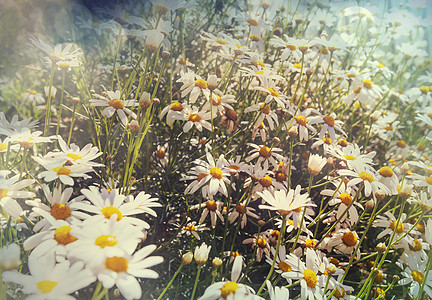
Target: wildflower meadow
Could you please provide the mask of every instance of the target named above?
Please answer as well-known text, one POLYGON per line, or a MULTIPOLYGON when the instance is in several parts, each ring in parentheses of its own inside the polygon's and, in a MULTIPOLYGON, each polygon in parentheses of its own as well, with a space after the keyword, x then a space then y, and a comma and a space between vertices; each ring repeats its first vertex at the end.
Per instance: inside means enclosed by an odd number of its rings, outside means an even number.
POLYGON ((13 299, 180 299, 221 300, 432 299, 432 71, 431 66, 432 2, 428 0, 385 1, 245 0, 161 0, 99 1, 5 0, 0 2, 0 300, 13 299))

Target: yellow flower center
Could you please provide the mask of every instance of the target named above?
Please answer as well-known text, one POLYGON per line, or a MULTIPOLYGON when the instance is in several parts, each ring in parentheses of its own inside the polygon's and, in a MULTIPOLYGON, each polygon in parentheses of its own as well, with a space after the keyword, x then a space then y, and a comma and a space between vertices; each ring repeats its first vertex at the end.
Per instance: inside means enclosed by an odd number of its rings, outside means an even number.
POLYGON ((58 243, 62 245, 66 245, 73 242, 77 240, 77 238, 69 234, 72 229, 72 227, 70 226, 63 226, 58 228, 54 231, 54 238, 58 243))
POLYGON ((428 113, 428 117, 432 119, 432 112, 430 113, 428 113))
POLYGON ((269 114, 270 112, 270 106, 269 105, 265 105, 263 108, 263 113, 265 114, 269 114))
POLYGON ((373 84, 371 80, 367 79, 363 79, 365 80, 362 80, 362 82, 365 88, 371 89, 373 84))
POLYGON ((328 126, 333 127, 334 127, 335 123, 335 119, 332 117, 328 115, 326 116, 325 117, 324 115, 323 120, 328 126))
POLYGON ((267 88, 267 89, 273 97, 279 97, 279 95, 278 91, 277 91, 273 88, 267 88))
POLYGON ((432 176, 428 176, 430 177, 426 177, 425 180, 429 185, 432 185, 432 176))
POLYGON ((110 106, 116 109, 116 110, 121 109, 125 108, 124 107, 124 105, 122 101, 118 99, 113 99, 108 102, 109 106, 110 106))
POLYGON ((265 176, 265 177, 259 180, 259 183, 264 187, 268 187, 272 184, 272 180, 269 176, 265 176))
POLYGON ((108 246, 111 247, 117 244, 117 241, 115 236, 109 235, 102 235, 95 239, 95 245, 99 246, 100 248, 104 248, 108 246))
POLYGON ((236 210, 239 214, 243 214, 244 210, 245 210, 245 206, 243 205, 238 205, 236 206, 236 210))
POLYGON ((330 145, 332 144, 332 142, 330 138, 324 138, 322 139, 325 144, 330 145))
POLYGON ((186 225, 185 228, 185 230, 190 232, 195 231, 195 226, 191 225, 186 225))
POLYGON ((7 196, 8 192, 8 190, 6 189, 0 189, 0 200, 5 197, 7 196))
POLYGON ((287 175, 285 173, 281 172, 276 172, 275 176, 276 180, 280 182, 284 182, 287 178, 287 175))
POLYGON ((341 298, 345 295, 345 291, 343 287, 338 287, 340 288, 340 292, 338 289, 335 289, 335 291, 333 295, 337 298, 341 298))
POLYGON ((253 35, 250 35, 251 40, 255 42, 259 41, 260 39, 260 37, 256 35, 252 34, 253 35))
POLYGON ((304 279, 306 282, 308 287, 312 288, 316 288, 315 287, 317 283, 317 275, 310 269, 306 269, 304 272, 304 279))
POLYGON ((128 268, 128 263, 130 262, 126 259, 122 257, 121 257, 113 256, 115 257, 110 257, 106 258, 105 265, 106 268, 117 273, 124 272, 126 272, 128 268))
POLYGON ((70 158, 74 161, 81 159, 83 158, 78 155, 73 153, 68 153, 66 156, 70 158))
POLYGON ((52 170, 58 174, 56 175, 70 175, 71 171, 71 170, 66 167, 57 167, 52 170))
POLYGON ((391 230, 396 231, 396 233, 400 234, 404 232, 404 227, 403 223, 395 221, 394 221, 390 223, 390 226, 391 230), (396 226, 397 223, 397 228, 396 226))
POLYGON ((305 247, 310 248, 314 248, 316 246, 317 242, 312 239, 308 239, 307 241, 306 239, 305 246, 305 247))
POLYGON ((200 115, 196 114, 191 114, 188 116, 188 120, 192 122, 200 122, 202 119, 200 115))
POLYGON ((226 110, 225 115, 227 118, 228 119, 232 121, 237 121, 238 117, 236 112, 234 110, 228 109, 230 110, 226 110))
POLYGON ((329 52, 327 48, 325 47, 324 46, 321 50, 322 54, 327 55, 329 52))
POLYGON ((406 146, 406 142, 402 140, 399 140, 396 144, 397 146, 401 148, 405 148, 406 146))
POLYGON ((292 66, 297 69, 301 69, 302 65, 301 67, 301 64, 296 63, 292 66))
POLYGON ((232 294, 235 295, 237 289, 239 289, 239 285, 235 282, 233 281, 229 281, 223 285, 220 291, 221 291, 221 296, 223 299, 227 299, 228 296, 232 294))
POLYGON ((423 284, 424 278, 424 274, 422 272, 415 270, 411 272, 411 274, 414 281, 418 282, 419 284, 423 284))
POLYGON ((355 246, 357 242, 357 238, 355 234, 352 232, 347 232, 343 234, 342 239, 343 242, 346 246, 351 247, 355 246))
POLYGON ((264 72, 262 71, 258 71, 254 73, 257 75, 264 75, 264 72))
POLYGON ((8 145, 4 143, 0 143, 0 151, 4 151, 7 150, 8 146, 8 145))
POLYGON ((347 206, 349 206, 352 201, 352 198, 350 194, 344 192, 339 195, 339 200, 340 198, 341 202, 347 206))
POLYGON ((196 86, 202 89, 207 89, 207 82, 203 79, 197 79, 195 82, 195 86, 196 86))
POLYGON ((302 126, 306 126, 307 122, 307 120, 304 116, 298 115, 300 116, 296 116, 295 119, 298 124, 302 126))
POLYGON ((259 61, 257 61, 257 64, 263 68, 265 67, 265 64, 263 62, 259 61))
POLYGON ((155 154, 158 159, 163 159, 165 156, 165 151, 161 150, 163 149, 158 149, 160 150, 157 150, 155 154))
POLYGON ((264 158, 270 155, 271 151, 269 147, 266 146, 262 146, 259 151, 260 156, 264 157, 264 158))
POLYGON ((293 51, 297 49, 298 48, 294 45, 293 45, 286 43, 285 47, 286 45, 286 48, 288 48, 293 51))
POLYGON ((30 94, 35 95, 37 94, 37 91, 35 90, 31 90, 27 92, 30 94))
POLYGON ((377 63, 377 68, 382 68, 385 66, 383 64, 379 63, 378 65, 377 63))
POLYGON ((355 160, 357 159, 353 156, 349 155, 346 155, 342 156, 347 160, 355 160))
POLYGON ((422 245, 420 241, 416 239, 413 240, 414 244, 413 246, 410 244, 408 244, 410 249, 413 251, 418 251, 422 250, 422 245))
POLYGON ((257 243, 257 244, 260 248, 264 248, 268 245, 267 244, 266 240, 262 238, 258 238, 257 243))
POLYGON ((223 177, 223 174, 221 170, 217 167, 211 167, 210 170, 210 174, 211 174, 213 178, 220 179, 224 178, 223 177))
POLYGON ((173 104, 172 102, 170 109, 174 111, 182 111, 183 109, 182 103, 178 102, 174 102, 173 104))
POLYGON ((258 22, 256 20, 252 19, 248 19, 247 22, 252 26, 258 26, 258 22))
POLYGON ((365 181, 372 182, 374 182, 375 181, 372 175, 366 172, 361 172, 357 174, 359 175, 359 177, 365 181))
POLYGON ((420 90, 423 94, 427 94, 429 90, 428 87, 424 86, 422 86, 421 88, 420 86, 420 90))
POLYGON ((425 228, 424 224, 418 223, 417 222, 416 228, 419 232, 423 233, 425 232, 425 228))
POLYGON ((390 167, 386 166, 379 168, 379 174, 384 177, 392 177, 393 175, 393 171, 390 167))
POLYGON ((121 212, 116 208, 112 206, 106 206, 108 207, 104 207, 101 212, 105 217, 106 219, 110 219, 113 214, 116 214, 117 216, 117 221, 119 221, 121 220, 123 216, 121 212))
POLYGON ((37 283, 36 286, 38 290, 45 294, 50 293, 58 283, 59 282, 56 282, 48 280, 44 280, 37 283))
POLYGON ((62 203, 57 203, 51 208, 50 213, 55 219, 60 220, 66 220, 70 215, 70 208, 66 205, 62 203))
POLYGON ((217 209, 217 203, 215 201, 211 200, 210 200, 206 202, 206 208, 210 211, 216 211, 217 209))
POLYGON ((283 272, 290 272, 292 271, 292 267, 287 264, 286 262, 282 261, 278 263, 278 268, 283 272))
POLYGON ((348 143, 345 139, 338 141, 338 145, 339 145, 343 147, 347 147, 348 143))

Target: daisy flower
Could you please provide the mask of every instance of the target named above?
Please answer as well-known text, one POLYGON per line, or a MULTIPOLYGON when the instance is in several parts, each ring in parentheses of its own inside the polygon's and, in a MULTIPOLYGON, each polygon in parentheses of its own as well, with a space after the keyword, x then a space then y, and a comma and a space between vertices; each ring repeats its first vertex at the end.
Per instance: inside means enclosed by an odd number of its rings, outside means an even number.
POLYGON ((339 120, 335 120, 336 115, 333 111, 330 115, 322 115, 315 117, 308 122, 312 125, 315 124, 323 124, 319 134, 319 138, 324 138, 326 131, 329 135, 331 140, 336 140, 336 131, 340 132, 341 134, 346 135, 346 134, 342 129, 341 127, 343 123, 339 120))
POLYGON ((107 257, 114 256, 121 256, 125 254, 131 255, 144 237, 144 234, 142 230, 128 223, 116 222, 116 216, 112 215, 108 222, 94 224, 90 218, 85 221, 78 227, 72 229, 70 234, 79 240, 72 243, 67 246, 68 254, 69 258, 73 257, 77 259, 85 262, 85 264, 91 268, 97 268, 102 265, 107 257))
POLYGON ((373 159, 377 152, 373 151, 366 154, 362 154, 360 148, 357 144, 353 144, 349 143, 346 147, 335 147, 330 149, 330 155, 342 161, 344 166, 346 166, 351 170, 356 172, 360 172, 369 170, 373 170, 372 166, 373 162, 373 159))
MULTIPOLYGON (((268 205, 259 205, 259 209, 267 209, 277 211, 279 215, 288 220, 292 216, 294 211, 301 212, 303 208, 317 206, 311 200, 311 199, 307 193, 303 194, 300 194, 301 186, 298 184, 295 190, 291 189, 288 192, 284 190, 279 190, 274 192, 274 195, 268 191, 258 192, 258 195, 263 198, 268 205)), ((294 223, 298 223, 298 220, 294 220, 294 223)))
MULTIPOLYGON (((290 272, 292 271, 292 267, 288 264, 287 259, 287 253, 286 246, 280 245, 279 248, 278 254, 276 258, 275 265, 275 272, 282 274, 286 272, 290 272)), ((270 255, 266 257, 266 261, 269 265, 273 265, 273 260, 276 253, 276 249, 272 247, 271 250, 271 257, 270 255)), ((288 284, 289 284, 293 283, 291 279, 286 278, 288 282, 288 284)))
POLYGON ((356 206, 363 210, 364 209, 361 204, 354 200, 355 191, 352 187, 348 187, 343 183, 339 180, 333 182, 334 185, 339 188, 337 190, 327 189, 321 191, 321 195, 332 197, 329 202, 329 206, 339 205, 338 209, 336 213, 336 219, 343 218, 339 221, 344 222, 347 218, 351 225, 355 224, 358 220, 359 217, 356 206), (342 216, 344 213, 350 205, 352 201, 355 201, 348 210, 342 218, 342 216))
POLYGON ((90 219, 96 223, 99 222, 108 221, 113 214, 117 215, 117 222, 125 222, 143 229, 149 229, 150 227, 148 223, 133 216, 145 212, 140 207, 140 201, 133 201, 127 202, 127 197, 118 193, 118 189, 114 189, 108 190, 103 188, 99 191, 97 187, 92 186, 87 189, 82 189, 81 192, 92 204, 81 202, 75 204, 82 210, 95 214, 90 219))
POLYGON ((174 119, 183 121, 187 121, 183 127, 183 132, 188 132, 194 125, 198 131, 202 132, 203 127, 204 128, 210 131, 212 130, 211 123, 207 121, 211 119, 211 115, 209 111, 200 110, 196 107, 191 107, 185 104, 184 107, 183 114, 177 114, 173 116, 174 119))
POLYGON ((173 103, 167 106, 160 112, 159 117, 161 120, 166 114, 166 122, 168 126, 172 127, 175 121, 175 120, 179 120, 182 118, 183 114, 183 110, 184 108, 182 103, 180 102, 173 102, 173 103))
POLYGON ((223 95, 222 92, 217 89, 215 91, 214 89, 212 96, 212 100, 208 100, 204 105, 202 109, 202 110, 207 111, 213 110, 213 117, 217 116, 218 113, 222 115, 223 111, 228 110, 233 110, 233 107, 229 104, 233 103, 237 103, 236 102, 234 95, 223 95))
POLYGON ((40 104, 45 103, 45 100, 42 94, 37 92, 36 90, 29 90, 22 95, 24 101, 29 102, 33 104, 39 105, 40 104))
POLYGON ((246 201, 244 201, 236 205, 234 204, 230 204, 234 207, 229 213, 228 219, 231 225, 236 219, 241 218, 241 229, 242 229, 246 226, 247 222, 247 217, 249 216, 259 220, 259 216, 254 213, 255 209, 251 207, 246 206, 246 201))
POLYGON ((327 164, 327 159, 317 154, 312 154, 309 156, 308 165, 308 172, 313 176, 315 176, 319 174, 324 166, 327 164))
POLYGON ((432 297, 432 272, 428 272, 427 277, 425 276, 427 272, 426 267, 428 262, 426 261, 405 255, 404 259, 407 263, 407 267, 403 267, 403 265, 400 261, 396 264, 403 270, 401 274, 404 278, 400 279, 398 283, 402 285, 410 284, 409 293, 411 297, 416 298, 420 296, 419 294, 420 288, 423 284, 424 290, 429 297, 432 297))
POLYGON ((258 86, 254 88, 254 89, 262 92, 267 95, 265 102, 267 104, 274 100, 276 102, 283 108, 285 107, 286 103, 287 96, 280 94, 280 90, 271 79, 266 79, 261 82, 263 86, 258 86))
POLYGON ((323 291, 322 289, 324 286, 326 279, 326 277, 323 281, 323 275, 319 275, 318 260, 317 254, 312 250, 306 252, 306 263, 300 260, 301 259, 293 254, 291 254, 287 257, 288 263, 292 268, 292 271, 283 273, 282 277, 290 279, 299 279, 301 288, 301 299, 315 300, 322 300, 323 291))
POLYGON ((21 264, 20 256, 21 252, 20 246, 19 245, 15 243, 11 243, 13 244, 6 245, 2 247, 0 247, 0 269, 2 272, 5 271, 10 271, 18 268, 21 264))
POLYGON ((121 92, 118 90, 114 91, 106 91, 107 97, 102 96, 97 94, 92 95, 98 99, 90 99, 90 106, 98 106, 105 107, 101 114, 109 118, 116 112, 120 120, 124 126, 127 126, 128 122, 127 114, 134 119, 137 117, 135 113, 127 107, 135 107, 139 104, 134 100, 120 100, 121 92))
POLYGON ((32 156, 35 161, 43 166, 47 170, 39 173, 38 178, 43 178, 45 181, 50 182, 54 180, 59 179, 63 184, 72 186, 74 183, 73 177, 89 178, 90 176, 85 173, 93 172, 93 169, 91 167, 84 165, 68 165, 64 164, 64 160, 60 161, 59 160, 53 161, 48 160, 44 157, 40 157, 32 156))
POLYGON ((38 121, 31 121, 31 118, 21 120, 21 121, 18 120, 18 116, 16 115, 13 116, 10 122, 8 121, 7 120, 3 112, 0 112, 0 134, 3 134, 7 136, 10 136, 15 133, 21 132, 25 132, 28 130, 35 128, 37 125, 38 121))
POLYGON ((163 145, 157 145, 156 151, 153 152, 153 157, 154 161, 159 162, 162 167, 166 167, 167 166, 169 161, 167 153, 169 148, 168 142, 163 145))
POLYGON ((241 256, 237 256, 234 261, 231 273, 231 281, 216 282, 207 288, 202 296, 198 300, 258 300, 263 298, 256 296, 254 290, 250 287, 246 285, 237 283, 240 277, 243 261, 241 256))
POLYGON ((253 148, 248 154, 248 157, 246 158, 246 162, 250 162, 256 158, 258 158, 256 164, 260 164, 263 162, 268 160, 271 164, 277 165, 279 161, 283 160, 283 156, 277 153, 278 152, 282 152, 283 150, 279 148, 274 147, 270 148, 265 145, 257 145, 252 143, 248 143, 247 145, 253 148))
POLYGON ((268 164, 266 160, 263 165, 257 164, 254 166, 249 168, 248 173, 251 175, 244 181, 244 187, 248 187, 249 185, 253 184, 252 197, 254 200, 259 197, 257 192, 262 192, 267 190, 272 194, 276 188, 281 189, 284 187, 282 185, 271 177, 272 173, 268 168, 268 164))
POLYGON ((367 197, 371 195, 375 198, 375 194, 378 190, 382 190, 385 194, 389 195, 390 191, 383 183, 376 181, 376 176, 375 172, 371 172, 371 170, 359 172, 357 173, 350 170, 339 170, 338 173, 343 176, 349 176, 353 177, 347 184, 348 187, 355 186, 360 183, 364 183, 364 192, 367 197))
POLYGON ((192 103, 195 103, 197 99, 201 92, 203 93, 207 100, 210 98, 210 91, 207 85, 207 81, 203 79, 198 75, 191 71, 186 72, 185 74, 182 70, 180 73, 181 78, 176 81, 184 84, 179 88, 182 92, 180 97, 184 97, 190 94, 189 99, 192 103))
POLYGON ((211 246, 209 246, 204 243, 200 246, 196 246, 194 253, 194 258, 196 262, 200 265, 202 265, 206 263, 207 262, 209 253, 211 249, 211 246))
POLYGON ((399 180, 397 176, 393 171, 393 169, 388 166, 384 166, 380 168, 378 172, 379 176, 378 176, 377 180, 385 185, 390 191, 390 195, 397 195, 398 193, 399 180))
POLYGON ((271 109, 270 105, 263 103, 259 103, 250 106, 245 109, 245 113, 257 111, 258 112, 259 110, 259 114, 257 119, 254 124, 254 128, 260 127, 262 123, 263 125, 264 119, 268 124, 270 130, 274 130, 276 124, 277 127, 279 123, 278 120, 278 116, 275 111, 271 109))
POLYGON ((223 224, 224 220, 221 211, 223 204, 223 203, 219 201, 209 200, 208 201, 204 203, 191 206, 190 209, 200 209, 204 207, 203 211, 199 220, 199 224, 203 223, 208 214, 210 214, 210 216, 212 227, 215 227, 216 223, 216 217, 218 217, 221 221, 223 224))
POLYGON ((186 225, 182 227, 182 229, 180 233, 180 235, 185 234, 188 236, 192 235, 198 240, 200 240, 200 236, 199 236, 198 232, 202 231, 209 230, 204 224, 197 224, 196 220, 191 222, 190 219, 186 222, 186 225))
MULTIPOLYGON (((337 251, 347 255, 351 255, 356 247, 357 247, 359 243, 359 239, 357 233, 348 229, 341 229, 332 234, 331 238, 329 240, 328 239, 326 244, 334 249, 338 250, 337 251)), ((359 256, 359 252, 355 255, 359 256)))
POLYGON ((149 245, 144 247, 132 255, 115 256, 107 257, 103 265, 97 274, 98 280, 102 282, 103 287, 109 289, 116 285, 123 296, 127 299, 141 299, 142 295, 142 289, 136 277, 157 279, 158 275, 155 271, 148 269, 151 267, 159 264, 163 262, 163 258, 160 256, 147 257, 156 249, 156 245, 149 245))
POLYGON ((102 167, 106 165, 98 163, 91 161, 94 160, 103 154, 102 152, 99 152, 97 147, 93 147, 90 143, 83 147, 82 149, 73 143, 69 147, 60 135, 58 135, 57 138, 60 148, 62 152, 61 153, 70 164, 85 165, 93 167, 102 167))
POLYGON ((6 178, 11 172, 7 170, 0 170, 0 206, 2 206, 8 214, 12 216, 13 218, 18 219, 20 215, 23 211, 21 207, 15 199, 22 199, 35 197, 35 193, 21 190, 31 185, 36 181, 32 179, 27 179, 19 180, 20 175, 16 175, 10 178, 6 178))
POLYGON ((78 261, 73 264, 66 260, 60 263, 56 264, 52 257, 48 257, 44 259, 35 256, 31 254, 28 260, 28 264, 30 275, 26 275, 22 274, 17 271, 7 271, 2 273, 2 279, 7 282, 12 282, 23 286, 22 293, 29 295, 29 298, 36 299, 76 299, 69 295, 81 289, 86 287, 95 281, 95 277, 91 271, 83 268, 84 264, 78 261))
POLYGON ((259 233, 261 234, 257 237, 255 234, 252 238, 248 238, 242 241, 243 244, 251 244, 252 249, 258 248, 257 249, 256 253, 256 257, 257 263, 261 261, 264 254, 267 256, 270 256, 270 247, 271 249, 267 235, 264 233, 259 233))
POLYGON ((71 66, 79 66, 80 64, 78 57, 82 54, 81 49, 78 48, 72 51, 73 44, 68 44, 63 48, 62 44, 57 44, 53 47, 46 43, 41 40, 31 37, 30 40, 32 45, 40 49, 48 55, 49 61, 57 64, 61 68, 69 69, 69 66, 63 66, 63 64, 67 63, 71 66))
POLYGON ((75 205, 76 203, 81 202, 84 198, 84 196, 80 196, 70 199, 74 189, 70 187, 63 190, 61 186, 54 188, 52 193, 47 185, 43 184, 42 187, 45 197, 49 205, 44 204, 38 199, 25 201, 27 205, 32 206, 33 212, 29 215, 32 217, 42 216, 43 217, 40 221, 36 223, 33 229, 35 232, 48 229, 55 220, 63 220, 71 224, 75 223, 79 220, 85 219, 88 215, 80 211, 75 205))
POLYGON ((300 141, 308 141, 309 137, 309 131, 311 131, 311 133, 315 133, 316 129, 309 124, 309 121, 312 119, 309 116, 312 111, 311 109, 307 109, 302 112, 291 110, 290 112, 293 116, 293 123, 292 123, 290 128, 288 128, 288 127, 291 122, 292 121, 287 121, 284 126, 287 130, 291 129, 295 130, 296 128, 299 133, 299 137, 300 141))
MULTIPOLYGON (((389 211, 388 211, 383 214, 387 217, 381 216, 377 216, 376 220, 374 220, 373 225, 377 227, 382 227, 387 228, 379 233, 377 237, 379 239, 386 235, 391 235, 395 232, 394 240, 398 239, 405 235, 405 233, 413 226, 408 223, 403 223, 407 217, 405 213, 402 213, 399 222, 395 216, 389 211)), ((408 234, 404 238, 412 244, 412 239, 408 234)))
POLYGON ((44 134, 43 133, 42 131, 37 131, 31 132, 30 129, 26 128, 21 128, 20 131, 15 131, 9 134, 9 142, 18 144, 22 147, 25 148, 30 148, 39 143, 48 143, 53 141, 51 140, 56 138, 52 136, 50 137, 46 137, 40 136, 44 134))

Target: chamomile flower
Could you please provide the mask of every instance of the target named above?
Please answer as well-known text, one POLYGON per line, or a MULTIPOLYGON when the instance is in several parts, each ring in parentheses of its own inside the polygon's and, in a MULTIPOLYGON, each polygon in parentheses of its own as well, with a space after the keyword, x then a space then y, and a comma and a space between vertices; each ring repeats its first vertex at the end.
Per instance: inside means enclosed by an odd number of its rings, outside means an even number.
POLYGON ((160 120, 161 119, 166 115, 166 122, 171 128, 176 120, 180 120, 182 117, 182 112, 184 108, 182 103, 180 102, 173 102, 173 103, 167 106, 163 109, 159 115, 160 120))
MULTIPOLYGON (((351 255, 356 247, 358 246, 359 242, 359 238, 356 232, 348 229, 341 229, 332 234, 332 235, 326 244, 331 247, 332 247, 335 252, 336 250, 336 253, 340 252, 344 254, 351 255)), ((359 256, 360 252, 355 255, 359 256)))
POLYGON ((248 238, 242 241, 243 244, 251 244, 251 248, 254 249, 256 248, 256 258, 257 262, 261 261, 264 254, 267 256, 270 256, 270 246, 268 238, 266 234, 261 232, 259 236, 255 235, 252 238, 248 238))
POLYGON ((191 210, 204 208, 200 218, 199 220, 199 224, 202 224, 208 215, 210 214, 211 223, 212 227, 216 227, 216 217, 218 217, 223 224, 224 220, 221 211, 223 204, 223 203, 219 201, 209 200, 204 203, 191 206, 190 208, 191 210))
POLYGON ((126 107, 135 107, 139 104, 134 100, 120 100, 121 93, 118 89, 117 91, 106 91, 107 97, 100 95, 96 94, 92 95, 97 99, 90 99, 90 106, 105 107, 101 114, 108 118, 112 117, 115 112, 118 116, 121 122, 125 126, 127 126, 128 122, 127 114, 136 120, 136 114, 132 110, 126 107))
POLYGON ((112 215, 117 215, 116 222, 125 222, 143 229, 149 229, 150 227, 148 223, 141 219, 132 216, 143 213, 143 211, 140 207, 140 201, 133 201, 127 202, 127 196, 121 195, 117 189, 108 190, 103 188, 100 191, 96 186, 92 186, 87 189, 82 189, 81 192, 92 204, 82 202, 75 204, 82 210, 95 215, 90 218, 96 223, 110 220, 112 215))
POLYGON ((427 262, 420 259, 414 258, 416 257, 405 256, 404 259, 407 263, 407 267, 403 267, 402 263, 398 263, 399 267, 405 271, 400 272, 403 277, 398 283, 402 285, 410 284, 409 291, 410 296, 416 298, 420 296, 419 293, 420 287, 423 286, 426 293, 430 297, 432 297, 432 273, 428 271, 428 275, 426 276, 427 271, 426 268, 427 262))
POLYGON ((252 143, 248 143, 248 147, 249 146, 253 148, 248 154, 250 155, 246 158, 246 162, 249 162, 257 158, 256 164, 260 164, 265 161, 269 161, 272 164, 278 165, 276 164, 283 159, 282 155, 278 154, 278 152, 282 152, 282 149, 275 147, 269 148, 268 146, 261 144, 263 145, 257 145, 252 143))
POLYGON ((360 172, 369 170, 373 170, 372 166, 373 162, 373 159, 377 152, 373 151, 366 154, 362 154, 360 147, 356 144, 349 143, 346 147, 335 147, 330 149, 330 154, 334 157, 340 159, 343 163, 343 165, 356 172, 360 172))
POLYGON ((290 113, 293 117, 293 122, 289 121, 288 120, 285 124, 285 128, 289 130, 296 128, 299 133, 299 137, 300 141, 308 141, 309 139, 309 131, 314 134, 317 130, 308 123, 308 122, 312 117, 309 116, 312 111, 313 110, 307 109, 303 111, 303 112, 291 110, 290 113), (291 128, 288 128, 289 124, 291 124, 291 128))
POLYGON ((30 254, 28 261, 30 275, 26 275, 22 274, 17 271, 7 271, 2 274, 2 279, 7 282, 12 282, 23 286, 22 292, 33 299, 76 299, 69 295, 91 284, 96 279, 93 273, 89 270, 84 268, 84 264, 78 261, 73 264, 67 260, 61 262, 57 264, 52 256, 44 259, 30 254))
POLYGON ((187 121, 183 127, 183 132, 189 132, 191 128, 195 126, 198 131, 202 132, 203 128, 204 128, 210 131, 212 130, 211 123, 207 121, 211 119, 211 113, 208 111, 200 110, 196 107, 192 107, 184 104, 183 114, 175 114, 173 117, 174 119, 183 121, 187 121))
POLYGON ((207 230, 209 230, 209 228, 204 225, 206 224, 197 224, 197 222, 188 220, 184 226, 182 228, 180 235, 184 234, 188 236, 192 235, 198 240, 200 240, 200 237, 198 233, 199 232, 207 230))
POLYGON ((65 165, 61 159, 61 161, 57 160, 53 161, 53 162, 40 157, 33 156, 33 159, 44 167, 47 170, 39 173, 38 178, 43 178, 45 181, 50 182, 54 180, 59 179, 63 184, 70 185, 74 185, 74 177, 90 178, 90 176, 86 174, 94 171, 91 167, 84 165, 65 165))
POLYGON ((103 287, 109 289, 115 285, 126 299, 140 299, 142 296, 142 289, 136 277, 147 278, 153 279, 158 277, 158 273, 148 268, 163 263, 163 258, 160 256, 155 256, 147 257, 156 249, 156 245, 149 245, 142 248, 132 255, 115 256, 107 257, 104 262, 103 266, 98 270, 97 276, 98 280, 102 282, 103 287))
POLYGON ((38 199, 25 201, 27 205, 32 206, 33 211, 30 215, 30 217, 42 216, 43 217, 40 221, 36 223, 32 230, 35 232, 48 229, 55 220, 63 220, 71 224, 75 223, 79 220, 85 219, 88 215, 80 211, 75 204, 83 200, 85 196, 79 196, 72 199, 71 198, 74 189, 70 187, 63 190, 60 185, 53 189, 52 193, 47 185, 43 184, 42 187, 45 197, 49 205, 44 204, 38 199))
POLYGON ((308 122, 312 125, 315 124, 323 124, 320 131, 319 136, 320 138, 324 138, 326 131, 329 135, 331 140, 336 140, 336 131, 344 135, 346 135, 344 131, 343 131, 341 127, 343 123, 339 120, 336 120, 336 115, 333 111, 330 115, 322 115, 315 117, 308 122))
POLYGON ((258 113, 258 117, 254 124, 254 128, 256 128, 260 127, 263 123, 265 120, 267 124, 268 123, 270 130, 272 130, 279 124, 278 117, 275 111, 270 108, 272 107, 268 104, 263 103, 259 103, 250 106, 245 109, 245 113, 257 111, 258 113))
POLYGON ((65 142, 61 136, 59 135, 57 138, 60 148, 62 152, 61 153, 70 164, 85 165, 93 167, 101 167, 106 165, 94 162, 92 161, 102 155, 102 151, 100 153, 97 147, 93 147, 90 143, 85 146, 81 149, 77 145, 72 143, 69 147, 65 142))
POLYGON ((27 179, 19 180, 20 175, 16 175, 10 178, 6 178, 11 172, 7 170, 0 170, 0 206, 4 208, 6 212, 12 216, 13 218, 18 219, 20 215, 23 211, 21 207, 15 199, 22 199, 35 197, 35 193, 27 191, 23 191, 22 189, 26 188, 36 182, 32 179, 27 179))
POLYGON ((253 89, 255 89, 262 92, 267 95, 267 96, 265 100, 266 105, 274 100, 277 104, 283 108, 285 107, 286 103, 286 99, 288 99, 288 97, 280 93, 280 88, 278 88, 272 80, 268 79, 261 81, 262 85, 263 86, 258 86, 253 89))
POLYGON ((289 290, 285 287, 281 287, 275 286, 274 288, 269 280, 267 280, 266 283, 270 298, 270 300, 289 300, 289 290))
POLYGON ((38 105, 46 102, 42 94, 37 92, 36 90, 29 90, 22 95, 24 101, 34 104, 38 105))
POLYGON ((413 226, 409 224, 404 222, 407 217, 405 213, 402 213, 399 221, 390 211, 384 213, 385 217, 383 216, 377 216, 377 217, 373 224, 377 227, 382 227, 387 228, 379 233, 377 237, 379 239, 386 235, 390 235, 395 234, 395 239, 398 239, 405 235, 405 239, 407 239, 410 243, 412 240, 409 235, 404 234, 413 226))
POLYGON ((68 254, 68 258, 72 257, 84 261, 86 265, 91 268, 97 268, 101 266, 107 257, 114 256, 121 256, 125 254, 131 255, 138 245, 142 238, 144 238, 144 234, 142 230, 128 223, 117 222, 116 216, 112 215, 108 222, 104 222, 96 224, 90 218, 85 221, 78 227, 72 229, 70 234, 79 240, 72 243, 67 246, 68 254))
POLYGON ((371 172, 371 170, 359 172, 357 173, 350 170, 340 170, 337 172, 341 175, 354 177, 350 179, 347 185, 348 187, 355 186, 360 183, 364 183, 364 192, 366 196, 370 196, 372 194, 373 197, 375 197, 375 193, 379 190, 382 190, 386 195, 390 194, 390 191, 383 183, 376 181, 376 176, 375 172, 371 172))
POLYGON ((236 219, 241 218, 241 229, 243 229, 246 225, 248 216, 259 220, 259 216, 254 213, 255 209, 246 205, 246 201, 244 201, 236 205, 234 204, 230 204, 234 207, 229 213, 228 219, 230 223, 233 223, 236 219))
POLYGON ((197 99, 201 92, 203 93, 207 100, 210 98, 210 91, 207 86, 207 81, 203 79, 198 75, 190 71, 186 73, 181 72, 181 78, 176 81, 183 83, 180 89, 182 92, 180 97, 184 97, 190 93, 189 100, 193 103, 195 103, 197 99))

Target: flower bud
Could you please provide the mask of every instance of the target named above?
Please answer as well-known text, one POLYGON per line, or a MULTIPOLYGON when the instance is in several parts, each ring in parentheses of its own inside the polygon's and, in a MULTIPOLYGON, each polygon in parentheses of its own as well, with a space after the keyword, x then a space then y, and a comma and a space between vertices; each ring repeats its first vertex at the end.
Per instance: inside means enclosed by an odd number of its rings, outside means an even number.
POLYGON ((387 247, 386 247, 385 243, 381 242, 376 246, 377 251, 382 252, 382 253, 386 251, 387 247))
POLYGON ((406 173, 410 170, 409 165, 407 162, 404 162, 401 167, 401 171, 405 173, 406 173))
POLYGON ((371 210, 374 208, 375 204, 373 200, 368 200, 365 205, 366 209, 371 210))
POLYGON ((140 127, 138 122, 136 120, 132 120, 129 124, 128 126, 131 132, 136 132, 138 131, 140 127))
POLYGON ((384 191, 380 190, 378 190, 375 192, 375 196, 378 200, 382 200, 384 199, 386 195, 384 191))
POLYGON ((213 267, 217 268, 222 264, 222 260, 220 258, 216 257, 212 260, 212 263, 213 267))
POLYGON ((7 271, 11 270, 16 269, 20 266, 21 263, 20 258, 20 247, 15 243, 10 244, 10 245, 0 248, 0 270, 3 271, 7 271))
POLYGON ((150 93, 147 92, 143 92, 140 97, 139 102, 140 107, 143 108, 148 108, 151 104, 151 97, 150 93))
POLYGON ((78 104, 80 102, 80 98, 76 97, 74 97, 70 100, 75 104, 78 104))
POLYGON ((182 263, 187 265, 191 263, 193 258, 193 253, 190 251, 182 255, 182 263))
POLYGON ((218 84, 217 79, 218 79, 216 75, 211 75, 208 77, 207 84, 208 89, 212 91, 212 90, 216 89, 216 88, 218 84))
POLYGON ((162 56, 165 58, 169 58, 170 56, 170 52, 166 51, 162 51, 162 56))

